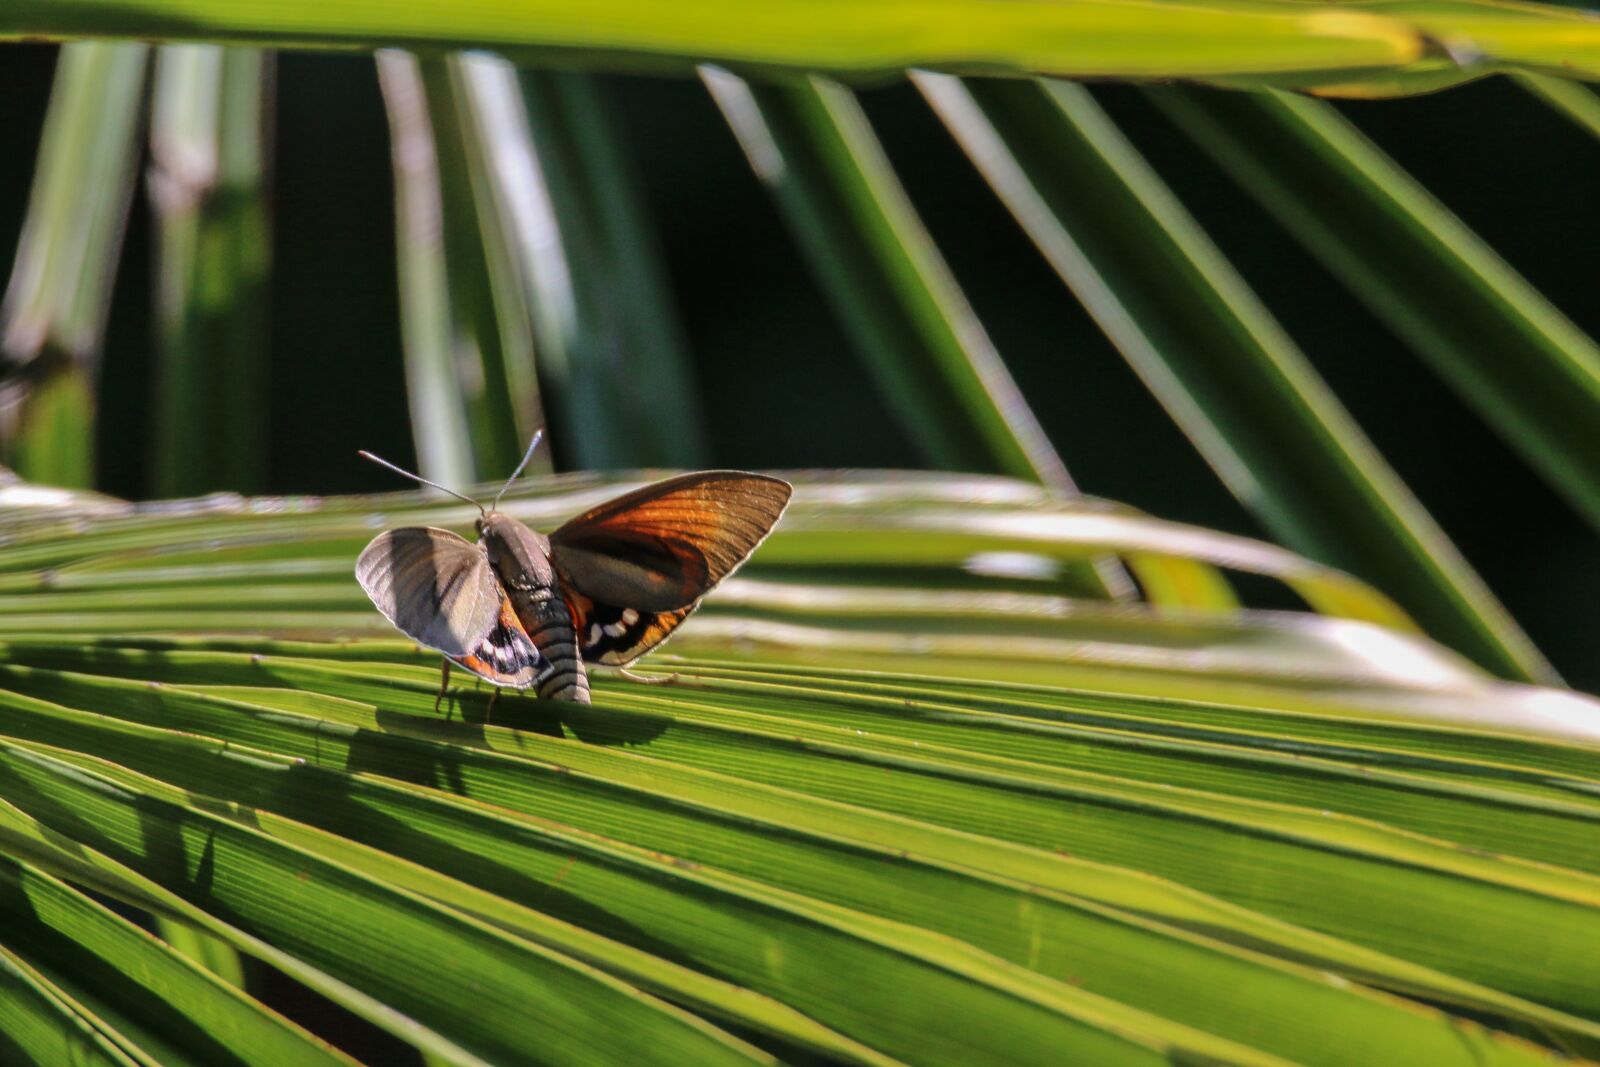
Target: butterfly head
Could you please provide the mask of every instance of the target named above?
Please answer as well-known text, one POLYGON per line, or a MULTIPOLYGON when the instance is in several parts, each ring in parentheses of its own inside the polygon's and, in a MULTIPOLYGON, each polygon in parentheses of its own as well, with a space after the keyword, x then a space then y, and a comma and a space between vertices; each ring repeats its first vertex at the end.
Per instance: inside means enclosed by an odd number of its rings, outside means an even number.
POLYGON ((489 511, 477 521, 477 529, 480 541, 488 555, 491 565, 502 575, 528 575, 539 581, 550 582, 550 547, 548 538, 534 531, 518 519, 498 511, 489 511))
POLYGON ((489 542, 497 539, 504 540, 511 536, 515 529, 524 528, 524 524, 508 515, 498 511, 487 511, 476 520, 475 529, 480 539, 489 542))

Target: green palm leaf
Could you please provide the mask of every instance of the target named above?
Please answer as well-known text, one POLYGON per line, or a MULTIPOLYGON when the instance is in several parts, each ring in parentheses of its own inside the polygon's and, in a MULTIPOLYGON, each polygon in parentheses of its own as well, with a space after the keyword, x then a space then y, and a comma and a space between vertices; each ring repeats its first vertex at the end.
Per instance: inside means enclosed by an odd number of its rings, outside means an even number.
MULTIPOLYGON (((82 911, 73 883, 217 937, 257 965, 283 971, 440 1060, 670 1062, 813 1055, 843 1061, 1168 1062, 1538 1062, 1536 1042, 1600 1051, 1600 934, 1592 705, 1585 697, 1500 683, 1408 632, 1392 604, 1342 575, 1271 548, 996 479, 803 480, 790 520, 648 667, 682 675, 668 687, 597 676, 594 707, 558 706, 459 687, 437 708, 435 657, 388 635, 350 578, 350 559, 377 525, 417 521, 461 525, 470 512, 414 495, 163 508, 15 509, 5 516, 0 843, 23 887, 82 911), (999 550, 1059 563, 1113 553, 1176 590, 1226 579, 1218 563, 1277 576, 1335 614, 1321 616, 1229 611, 1224 601, 1176 595, 1145 606, 1065 599, 1049 579, 985 578, 960 564, 999 550), (226 615, 282 637, 206 635, 226 615)), ((251 1006, 229 987, 194 982, 193 1032, 116 1024, 120 990, 63 993, 50 977, 78 927, 64 925, 17 964, 14 999, 41 1035, 79 1017, 130 1054, 195 1060, 222 1013, 251 1006)), ((620 485, 569 478, 527 483, 506 506, 543 527, 620 485)))
POLYGON ((1600 525, 1600 471, 1593 411, 1600 400, 1600 348, 1454 216, 1326 104, 1279 94, 1202 94, 1156 91, 1151 97, 1225 166, 1382 318, 1594 525, 1600 525))
POLYGON ((1035 244, 1236 497, 1290 544, 1314 557, 1362 575, 1398 597, 1432 633, 1506 677, 1550 680, 1548 665, 1364 434, 1258 298, 1083 87, 1057 82, 970 80, 919 74, 917 84, 1035 244))
POLYGON ((1273 0, 1254 4, 1218 0, 1164 8, 1156 19, 1145 6, 1110 0, 1049 4, 948 0, 932 7, 895 0, 821 6, 792 0, 747 10, 711 0, 675 5, 670 12, 634 3, 575 5, 558 1, 477 0, 445 6, 422 0, 375 6, 352 0, 255 3, 197 0, 156 5, 147 0, 28 0, 10 5, 0 22, 0 33, 39 35, 139 35, 366 48, 388 45, 486 46, 548 57, 599 59, 624 68, 689 71, 697 62, 862 75, 920 66, 957 71, 1011 70, 1078 76, 1241 78, 1367 94, 1437 88, 1512 65, 1593 77, 1600 72, 1600 34, 1580 12, 1536 4, 1425 0, 1364 4, 1358 9, 1273 0))

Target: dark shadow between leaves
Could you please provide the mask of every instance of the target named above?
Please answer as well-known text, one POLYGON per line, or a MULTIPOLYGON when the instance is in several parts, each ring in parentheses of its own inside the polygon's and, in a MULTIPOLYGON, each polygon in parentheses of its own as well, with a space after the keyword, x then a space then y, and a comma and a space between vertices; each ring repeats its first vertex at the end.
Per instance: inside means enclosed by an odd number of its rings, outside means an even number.
POLYGON ((29 1055, 4 1032, 0 1032, 0 1063, 15 1064, 28 1064, 36 1061, 29 1055))
POLYGON ((560 701, 543 700, 521 691, 504 690, 494 699, 489 691, 451 687, 440 704, 438 716, 378 706, 376 712, 380 728, 400 733, 413 733, 450 743, 489 747, 485 726, 558 738, 569 736, 584 743, 606 746, 642 746, 656 739, 672 727, 674 720, 669 716, 560 701))
MULTIPOLYGON (((0 940, 38 966, 53 980, 70 990, 92 991, 93 996, 105 1000, 119 1015, 191 1055, 198 1062, 221 1065, 246 1063, 181 1012, 173 1009, 164 996, 141 984, 123 970, 39 918, 21 884, 22 868, 0 859, 0 940)), ((137 1032, 125 1035, 137 1042, 137 1032)), ((25 1059, 0 1062, 29 1062, 25 1059)))

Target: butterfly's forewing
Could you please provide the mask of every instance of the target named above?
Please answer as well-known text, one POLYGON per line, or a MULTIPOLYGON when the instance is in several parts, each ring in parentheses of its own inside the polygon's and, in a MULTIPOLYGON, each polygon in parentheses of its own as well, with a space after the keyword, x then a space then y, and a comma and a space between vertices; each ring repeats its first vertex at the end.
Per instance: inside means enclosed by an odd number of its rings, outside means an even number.
POLYGON ((692 611, 698 602, 671 611, 656 613, 598 602, 567 589, 565 595, 568 609, 573 619, 582 657, 585 662, 621 667, 628 665, 663 642, 692 611))
POLYGON ((501 598, 497 616, 487 635, 466 655, 448 657, 456 664, 496 685, 523 689, 536 681, 544 661, 518 617, 510 597, 496 585, 501 598))
POLYGON ((356 564, 356 578, 380 612, 400 630, 422 644, 453 657, 470 655, 497 624, 504 595, 481 548, 446 530, 431 528, 402 528, 381 533, 362 552, 356 564))
POLYGON ((650 485, 605 503, 567 523, 550 535, 552 561, 563 582, 596 603, 653 615, 691 608, 698 599, 741 564, 773 528, 793 493, 789 483, 766 476, 733 471, 709 471, 687 474, 650 485))

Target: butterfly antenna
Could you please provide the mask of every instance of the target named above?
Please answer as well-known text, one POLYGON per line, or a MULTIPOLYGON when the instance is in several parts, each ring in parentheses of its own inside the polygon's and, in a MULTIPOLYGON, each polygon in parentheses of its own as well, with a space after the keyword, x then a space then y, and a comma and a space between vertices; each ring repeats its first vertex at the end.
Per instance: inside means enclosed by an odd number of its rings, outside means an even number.
POLYGON ((491 505, 491 510, 496 509, 501 498, 504 494, 517 479, 529 462, 542 438, 544 432, 542 428, 536 431, 522 459, 495 497, 491 505))
POLYGON ((440 490, 467 502, 478 508, 481 514, 485 512, 481 504, 467 496, 399 467, 380 457, 364 450, 359 450, 358 455, 403 476, 423 484, 440 490))

